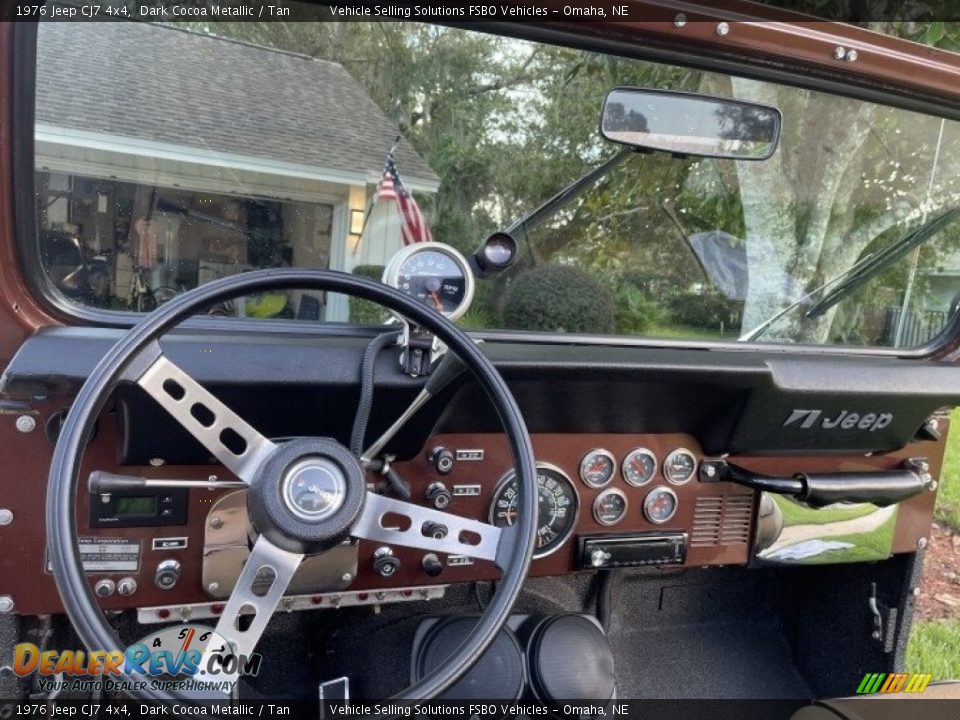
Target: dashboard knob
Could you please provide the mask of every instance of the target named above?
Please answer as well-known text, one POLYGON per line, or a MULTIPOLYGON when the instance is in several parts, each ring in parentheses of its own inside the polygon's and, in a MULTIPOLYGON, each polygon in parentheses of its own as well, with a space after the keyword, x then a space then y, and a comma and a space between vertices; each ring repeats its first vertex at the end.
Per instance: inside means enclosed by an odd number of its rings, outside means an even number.
POLYGON ((437 555, 433 553, 429 553, 422 558, 421 565, 426 574, 431 577, 437 577, 443 570, 443 565, 440 561, 437 555))
POLYGON ((431 522, 425 522, 422 528, 422 532, 424 536, 436 539, 442 539, 446 537, 449 531, 447 526, 443 523, 431 522))
POLYGON ((427 500, 432 503, 435 508, 439 510, 445 510, 450 504, 452 497, 450 492, 444 484, 440 482, 436 482, 427 487, 426 494, 427 500))
POLYGON ((431 462, 435 467, 438 473, 445 475, 450 473, 454 466, 455 456, 452 451, 444 447, 438 447, 433 450, 430 457, 431 462))
POLYGON ((604 567, 611 558, 611 555, 601 549, 597 548, 592 551, 590 555, 590 562, 593 567, 604 567))
POLYGON ((132 577, 123 577, 117 583, 117 592, 123 596, 130 596, 136 591, 138 586, 136 580, 132 577))
POLYGON ((395 556, 391 548, 383 546, 375 551, 374 555, 373 570, 383 577, 391 577, 399 571, 401 566, 400 560, 395 556))
POLYGON ((112 579, 104 578, 95 583, 94 590, 95 595, 101 598, 107 598, 114 594, 116 587, 115 583, 112 579))
POLYGON ((172 559, 168 559, 159 563, 156 569, 154 580, 155 584, 159 589, 164 591, 173 589, 179 581, 181 573, 181 565, 179 561, 172 559))

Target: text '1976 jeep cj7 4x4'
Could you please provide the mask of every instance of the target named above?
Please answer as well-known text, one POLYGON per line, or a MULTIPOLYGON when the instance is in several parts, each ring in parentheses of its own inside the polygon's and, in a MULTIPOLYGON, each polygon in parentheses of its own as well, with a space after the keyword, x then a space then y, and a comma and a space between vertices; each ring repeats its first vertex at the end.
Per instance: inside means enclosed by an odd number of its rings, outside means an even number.
POLYGON ((940 642, 907 657, 916 608, 925 602, 924 558, 942 541, 936 565, 948 575, 960 499, 950 482, 949 415, 960 399, 960 77, 960 26, 949 18, 868 16, 838 23, 767 5, 629 0, 614 4, 248 3, 218 0, 16 3, 4 9, 0 35, 0 694, 7 715, 194 714, 410 717, 631 717, 844 718, 957 717, 960 691, 948 681, 960 662, 960 599, 938 586, 940 642))

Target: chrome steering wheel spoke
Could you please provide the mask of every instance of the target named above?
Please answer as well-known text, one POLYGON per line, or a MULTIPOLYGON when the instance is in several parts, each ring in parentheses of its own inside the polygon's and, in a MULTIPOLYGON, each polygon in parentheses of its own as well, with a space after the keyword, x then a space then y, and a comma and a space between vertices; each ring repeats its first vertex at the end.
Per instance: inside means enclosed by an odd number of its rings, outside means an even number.
POLYGON ((361 539, 414 548, 437 553, 469 556, 473 558, 497 562, 502 535, 501 528, 482 522, 368 492, 362 514, 353 528, 352 535, 361 539), (403 528, 397 526, 398 521, 403 528))
MULTIPOLYGON (((214 642, 209 643, 200 661, 199 668, 204 671, 218 655, 232 654, 242 660, 250 657, 289 585, 304 556, 303 554, 290 552, 277 547, 264 537, 260 535, 253 547, 214 631, 216 635, 228 644, 227 648, 214 647, 214 642)), ((222 670, 208 677, 210 681, 220 683, 225 681, 233 685, 239 677, 238 673, 230 674, 222 670)), ((198 679, 201 683, 205 678, 201 675, 198 679)))
POLYGON ((262 461, 276 449, 276 445, 251 426, 164 355, 157 342, 151 354, 144 353, 148 363, 132 366, 127 374, 127 378, 139 385, 235 475, 249 485, 262 461))

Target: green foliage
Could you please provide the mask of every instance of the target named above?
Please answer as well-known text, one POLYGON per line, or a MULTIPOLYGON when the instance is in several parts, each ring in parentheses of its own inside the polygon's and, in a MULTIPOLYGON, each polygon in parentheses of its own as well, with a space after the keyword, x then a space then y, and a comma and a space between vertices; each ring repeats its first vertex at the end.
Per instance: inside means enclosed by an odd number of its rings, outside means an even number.
POLYGON ((574 267, 559 265, 544 265, 520 274, 509 287, 504 303, 503 320, 508 327, 525 330, 575 332, 609 333, 615 328, 614 303, 609 291, 587 273, 574 267))
POLYGON ((671 320, 680 325, 718 330, 722 327, 726 329, 737 329, 740 325, 739 309, 741 303, 726 299, 723 295, 715 291, 707 291, 699 293, 676 293, 667 300, 667 307, 671 320))
POLYGON ((956 651, 960 644, 960 621, 954 620, 930 621, 917 623, 913 626, 907 648, 905 670, 912 672, 933 674, 935 679, 948 679, 960 677, 960 654, 956 651))
MULTIPOLYGON (((369 325, 382 324, 389 317, 389 312, 379 305, 369 301, 354 297, 349 297, 350 322, 369 325)), ((352 270, 353 274, 380 281, 384 271, 384 265, 358 265, 352 270)))
POLYGON ((667 315, 663 307, 636 285, 626 282, 620 281, 613 283, 612 287, 615 306, 615 329, 618 334, 631 335, 642 335, 648 333, 652 327, 664 321, 667 315))
POLYGON ((935 509, 935 518, 937 522, 960 532, 960 409, 955 409, 951 416, 951 428, 948 434, 947 443, 938 491, 937 503, 935 509))

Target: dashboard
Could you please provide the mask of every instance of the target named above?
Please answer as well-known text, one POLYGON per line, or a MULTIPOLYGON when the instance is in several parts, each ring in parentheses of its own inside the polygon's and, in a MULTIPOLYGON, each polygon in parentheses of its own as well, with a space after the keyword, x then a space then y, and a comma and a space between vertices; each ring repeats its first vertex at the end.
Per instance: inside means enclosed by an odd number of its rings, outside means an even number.
MULTIPOLYGON (((751 471, 776 476, 894 470, 914 458, 927 458, 934 478, 940 473, 944 430, 923 432, 942 406, 960 404, 960 368, 884 358, 832 358, 774 353, 643 348, 488 338, 483 348, 508 383, 529 428, 538 464, 539 534, 532 576, 556 576, 628 565, 649 572, 682 572, 684 568, 761 564, 760 550, 767 517, 762 493, 708 474, 709 463, 721 457, 751 471), (800 407, 803 418, 884 417, 886 421, 832 428, 794 420, 800 407)), ((134 609, 142 623, 217 617, 249 552, 251 532, 242 488, 210 489, 207 482, 233 480, 192 437, 137 387, 121 387, 100 417, 79 476, 77 527, 82 558, 103 609, 134 609), (87 480, 93 471, 185 481, 183 487, 98 495, 87 491, 87 480)), ((303 334, 178 331, 163 339, 164 350, 177 364, 267 437, 328 436, 346 443, 358 396, 358 369, 371 336, 336 328, 303 334)), ((31 614, 62 611, 47 559, 44 514, 46 478, 58 425, 82 381, 123 331, 100 328, 48 328, 26 341, 6 368, 0 386, 6 405, 0 419, 0 446, 14 449, 13 470, 5 472, 0 491, 9 522, 0 525, 0 576, 17 612, 31 614)), ((386 448, 414 503, 484 522, 508 526, 514 518, 511 454, 487 399, 468 378, 460 378, 419 411, 386 448)), ((499 578, 494 565, 463 556, 429 557, 422 551, 361 541, 306 559, 281 606, 287 611, 439 598, 451 584, 499 578)), ((367 438, 377 438, 407 407, 425 382, 401 372, 395 349, 386 348, 375 366, 376 395, 367 438)), ((927 534, 936 493, 926 492, 899 503, 889 522, 888 552, 910 554, 927 534)), ((384 483, 380 475, 367 475, 374 486, 384 483)))

